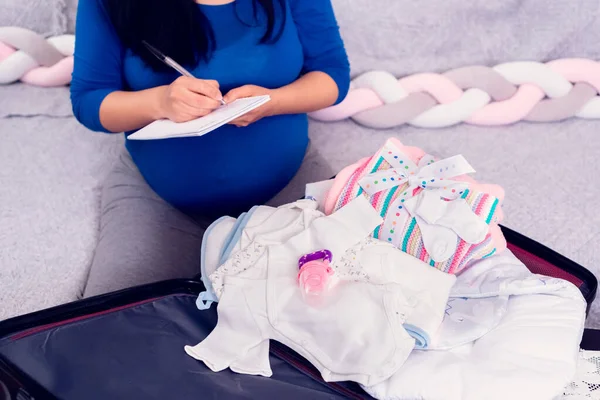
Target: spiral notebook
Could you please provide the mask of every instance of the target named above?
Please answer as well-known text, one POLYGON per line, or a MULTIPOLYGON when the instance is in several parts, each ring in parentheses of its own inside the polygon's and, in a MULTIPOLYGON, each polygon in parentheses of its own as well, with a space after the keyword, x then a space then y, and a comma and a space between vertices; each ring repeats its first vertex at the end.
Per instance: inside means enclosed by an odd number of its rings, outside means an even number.
POLYGON ((182 123, 178 123, 167 120, 159 120, 152 123, 132 134, 128 136, 128 140, 149 140, 201 136, 206 134, 261 106, 270 100, 270 96, 266 95, 239 99, 229 104, 222 106, 206 116, 190 121, 182 123))

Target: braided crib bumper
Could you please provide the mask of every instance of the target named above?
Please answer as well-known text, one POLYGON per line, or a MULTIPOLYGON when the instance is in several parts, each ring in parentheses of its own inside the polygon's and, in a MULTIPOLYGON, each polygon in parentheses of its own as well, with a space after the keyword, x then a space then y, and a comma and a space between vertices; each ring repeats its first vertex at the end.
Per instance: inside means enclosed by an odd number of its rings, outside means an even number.
POLYGON ((66 85, 70 83, 73 69, 74 35, 63 35, 47 38, 47 39, 32 31, 16 27, 0 27, 0 84, 8 84, 19 81, 38 86, 49 87, 66 85))
POLYGON ((385 71, 372 71, 359 76, 352 81, 349 94, 342 103, 310 114, 312 118, 322 121, 335 121, 351 118, 356 122, 367 127, 382 129, 408 124, 419 127, 430 128, 448 127, 462 122, 477 125, 491 126, 512 124, 519 121, 554 122, 573 117, 592 119, 600 118, 600 63, 589 59, 559 59, 548 63, 528 62, 509 62, 492 67, 472 66, 455 69, 442 74, 422 73, 398 79, 385 71))
MULTIPOLYGON (((385 71, 374 71, 366 73, 353 80, 347 98, 340 104, 310 114, 313 119, 324 121, 334 121, 350 118, 367 127, 384 129, 407 124, 425 128, 448 127, 462 122, 478 125, 505 125, 520 121, 552 122, 574 117, 590 119, 600 118, 600 63, 586 59, 560 59, 543 64, 535 62, 510 62, 491 67, 473 66, 454 69, 443 74, 421 73, 398 79, 385 71)), ((46 87, 66 85, 70 83, 73 69, 74 35, 64 35, 46 38, 32 31, 16 27, 0 27, 0 84, 7 84, 19 81, 34 85, 46 87)))

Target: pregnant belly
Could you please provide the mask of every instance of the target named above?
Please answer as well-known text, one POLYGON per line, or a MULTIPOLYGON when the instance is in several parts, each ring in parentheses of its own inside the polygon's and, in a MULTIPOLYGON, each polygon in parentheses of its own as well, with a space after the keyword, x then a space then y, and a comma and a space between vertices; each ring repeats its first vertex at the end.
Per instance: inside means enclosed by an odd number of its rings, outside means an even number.
POLYGON ((254 205, 263 204, 285 187, 301 165, 308 142, 307 120, 305 115, 290 115, 264 119, 243 129, 228 125, 201 137, 160 140, 156 141, 127 141, 127 147, 140 171, 150 186, 162 197, 175 206, 189 213, 211 216, 232 215, 245 211, 254 205))

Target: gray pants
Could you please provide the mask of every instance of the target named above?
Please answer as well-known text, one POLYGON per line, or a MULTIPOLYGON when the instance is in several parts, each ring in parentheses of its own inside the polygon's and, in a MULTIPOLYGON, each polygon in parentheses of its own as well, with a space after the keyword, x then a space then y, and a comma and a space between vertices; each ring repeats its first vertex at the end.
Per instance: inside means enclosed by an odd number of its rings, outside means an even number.
MULTIPOLYGON (((200 253, 202 236, 211 221, 198 221, 179 211, 167 203, 152 190, 141 175, 125 149, 105 181, 101 198, 101 207, 100 234, 87 283, 83 295, 88 297, 142 284, 176 278, 190 278, 200 273, 200 253)), ((303 195, 305 184, 312 181, 330 178, 333 174, 329 164, 310 145, 303 165, 294 179, 269 205, 278 205, 295 201, 303 195)))
POLYGON ((83 295, 88 297, 146 283, 176 278, 191 278, 200 272, 200 254, 202 235, 208 224, 196 221, 168 204, 151 189, 139 172, 128 153, 124 151, 105 180, 101 198, 100 233, 89 276, 83 295))

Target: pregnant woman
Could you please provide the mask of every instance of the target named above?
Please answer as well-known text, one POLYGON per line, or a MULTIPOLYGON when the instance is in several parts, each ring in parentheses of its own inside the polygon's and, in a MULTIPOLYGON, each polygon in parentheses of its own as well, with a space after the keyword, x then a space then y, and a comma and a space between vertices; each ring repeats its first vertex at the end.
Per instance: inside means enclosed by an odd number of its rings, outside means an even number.
POLYGON ((182 123, 207 114, 219 106, 221 98, 230 103, 239 98, 269 94, 272 100, 259 108, 202 137, 143 141, 125 140, 125 150, 104 183, 99 238, 84 296, 91 296, 147 282, 193 276, 199 272, 201 238, 207 221, 224 214, 234 215, 269 200, 289 183, 301 164, 308 145, 308 123, 306 113, 340 102, 349 88, 349 65, 330 0, 86 0, 79 2, 74 68, 71 95, 75 115, 82 124, 94 131, 131 133, 155 120, 166 118, 182 123), (156 59, 143 45, 144 40, 185 67, 195 78, 183 77, 156 59))

